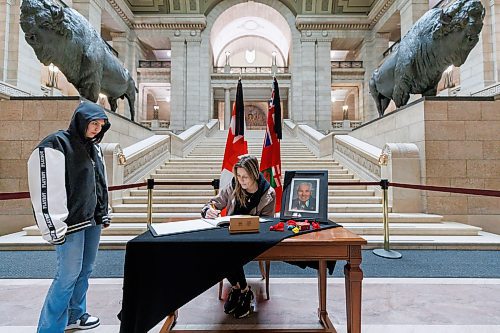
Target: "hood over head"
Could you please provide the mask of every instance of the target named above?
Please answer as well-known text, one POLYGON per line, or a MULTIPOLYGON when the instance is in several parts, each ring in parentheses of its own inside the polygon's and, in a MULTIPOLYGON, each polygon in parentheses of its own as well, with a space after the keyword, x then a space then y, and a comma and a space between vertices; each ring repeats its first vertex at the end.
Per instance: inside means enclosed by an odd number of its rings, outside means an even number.
POLYGON ((82 142, 91 141, 95 143, 100 143, 105 133, 111 126, 108 120, 108 118, 103 108, 96 104, 88 101, 84 101, 76 108, 69 126, 68 131, 72 136, 77 136, 82 142), (88 139, 85 135, 87 127, 90 122, 99 119, 103 119, 106 123, 102 126, 102 130, 92 139, 88 139))

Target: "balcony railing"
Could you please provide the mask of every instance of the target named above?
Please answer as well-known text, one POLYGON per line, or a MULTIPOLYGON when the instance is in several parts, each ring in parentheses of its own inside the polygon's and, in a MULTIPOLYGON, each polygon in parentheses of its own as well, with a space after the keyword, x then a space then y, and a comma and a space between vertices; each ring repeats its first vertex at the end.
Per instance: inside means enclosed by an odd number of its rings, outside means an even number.
MULTIPOLYGON (((333 129, 345 129, 344 125, 344 121, 332 121, 332 125, 333 129)), ((352 120, 347 123, 350 126, 347 128, 353 129, 359 127, 362 123, 362 121, 358 121, 352 120)))
POLYGON ((157 61, 143 60, 139 60, 139 68, 170 68, 171 66, 171 61, 157 61))
POLYGON ((288 67, 276 67, 272 66, 268 67, 231 67, 225 66, 227 67, 214 67, 213 69, 214 73, 237 74, 284 74, 288 73, 288 67))
POLYGON ((397 41, 390 47, 385 51, 384 50, 383 57, 385 58, 395 51, 399 46, 399 44, 401 40, 400 39, 397 41))
POLYGON ((352 68, 363 68, 363 61, 331 61, 331 68, 333 69, 352 68))

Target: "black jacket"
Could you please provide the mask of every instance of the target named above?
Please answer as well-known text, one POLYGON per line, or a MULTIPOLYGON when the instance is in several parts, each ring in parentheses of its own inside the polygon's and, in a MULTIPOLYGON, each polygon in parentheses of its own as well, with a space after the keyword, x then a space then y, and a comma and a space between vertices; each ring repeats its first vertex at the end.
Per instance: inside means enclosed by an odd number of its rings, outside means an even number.
POLYGON ((110 127, 107 116, 102 108, 94 103, 88 102, 82 102, 75 111, 69 127, 66 131, 61 130, 50 135, 43 139, 32 153, 28 161, 28 177, 30 194, 35 218, 44 239, 53 244, 62 244, 65 240, 65 235, 78 231, 95 224, 109 224, 106 172, 102 151, 98 145, 105 133, 110 127), (99 119, 105 120, 105 124, 99 134, 94 139, 86 139, 85 134, 89 122, 99 119))

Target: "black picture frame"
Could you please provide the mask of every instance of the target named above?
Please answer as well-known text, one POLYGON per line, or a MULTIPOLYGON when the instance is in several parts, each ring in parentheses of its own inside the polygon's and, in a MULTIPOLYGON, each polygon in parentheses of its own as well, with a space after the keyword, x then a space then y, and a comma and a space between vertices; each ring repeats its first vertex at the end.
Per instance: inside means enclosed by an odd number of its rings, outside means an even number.
POLYGON ((328 170, 298 170, 296 171, 286 171, 283 186, 283 193, 281 206, 280 219, 292 219, 297 220, 312 219, 324 222, 328 221, 328 170), (309 198, 304 203, 299 199, 299 194, 302 199, 309 198))

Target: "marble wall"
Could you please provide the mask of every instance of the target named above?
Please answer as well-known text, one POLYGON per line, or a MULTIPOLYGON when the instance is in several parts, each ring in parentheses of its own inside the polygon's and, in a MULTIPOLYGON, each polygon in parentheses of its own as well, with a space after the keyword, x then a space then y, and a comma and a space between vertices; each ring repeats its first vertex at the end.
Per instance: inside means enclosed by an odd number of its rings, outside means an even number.
MULTIPOLYGON (((442 186, 499 190, 500 186, 500 141, 499 137, 500 119, 500 101, 492 98, 435 98, 420 99, 397 111, 354 130, 350 135, 381 148, 387 143, 391 142, 395 143, 404 142, 416 144, 419 149, 421 172, 421 184, 442 186)), ((422 191, 423 212, 443 215, 445 220, 465 223, 481 227, 485 230, 500 233, 500 198, 426 191, 422 191)))
MULTIPOLYGON (((4 100, 0 101, 0 192, 17 192, 28 191, 27 172, 27 161, 34 147, 47 135, 59 129, 67 129, 74 110, 79 102, 79 98, 68 97, 57 99, 42 99, 4 100)), ((0 235, 19 231, 22 227, 34 224, 30 201, 26 199, 0 201, 0 235), (16 219, 12 219, 12 215, 16 215, 16 219)), ((149 130, 137 124, 131 125, 130 121, 109 111, 108 116, 112 125, 111 129, 106 135, 103 142, 108 143, 119 142, 122 148, 126 147, 143 139, 155 134, 149 130)))

